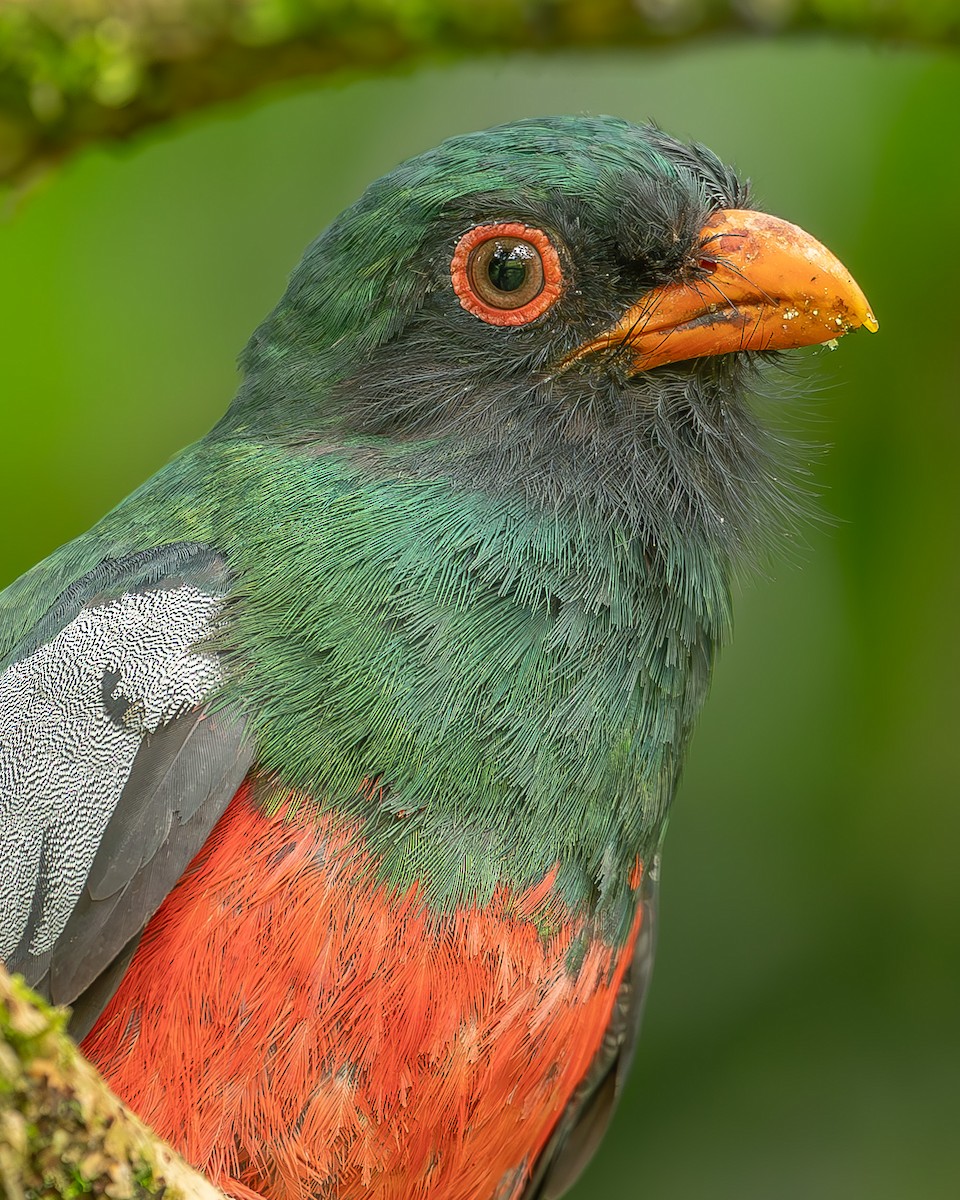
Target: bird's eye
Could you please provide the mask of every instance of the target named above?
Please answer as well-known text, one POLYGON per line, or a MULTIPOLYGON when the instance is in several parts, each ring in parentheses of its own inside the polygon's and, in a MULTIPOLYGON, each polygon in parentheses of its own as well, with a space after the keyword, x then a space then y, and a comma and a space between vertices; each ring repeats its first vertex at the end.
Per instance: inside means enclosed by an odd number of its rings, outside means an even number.
POLYGON ((508 326, 526 324, 544 313, 557 300, 562 288, 562 270, 556 249, 543 231, 516 222, 476 226, 459 239, 451 264, 451 275, 453 286, 463 308, 490 324, 508 326))

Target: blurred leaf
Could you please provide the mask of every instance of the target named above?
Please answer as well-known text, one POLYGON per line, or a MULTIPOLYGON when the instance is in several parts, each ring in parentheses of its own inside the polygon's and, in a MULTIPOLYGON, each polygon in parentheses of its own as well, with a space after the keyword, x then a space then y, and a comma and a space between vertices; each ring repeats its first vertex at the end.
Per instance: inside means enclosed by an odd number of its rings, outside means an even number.
POLYGON ((960 36, 960 14, 954 0, 602 0, 320 0, 0 0, 0 178, 30 182, 45 167, 91 141, 123 139, 144 127, 284 79, 383 68, 432 56, 510 50, 642 46, 734 31, 752 33, 823 30, 903 41, 955 44, 960 36))

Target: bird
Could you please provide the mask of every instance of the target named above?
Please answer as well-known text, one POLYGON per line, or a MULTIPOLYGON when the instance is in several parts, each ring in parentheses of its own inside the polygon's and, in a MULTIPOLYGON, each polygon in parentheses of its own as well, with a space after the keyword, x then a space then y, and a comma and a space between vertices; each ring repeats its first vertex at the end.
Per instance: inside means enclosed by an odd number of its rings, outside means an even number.
POLYGON ((790 520, 798 502, 783 444, 754 398, 783 378, 783 352, 878 326, 862 291, 842 264, 803 229, 752 207, 748 185, 704 146, 610 116, 532 118, 451 138, 379 178, 308 247, 279 302, 241 353, 239 390, 220 421, 93 527, 6 587, 0 609, 0 957, 51 1002, 71 1006, 70 1031, 114 1091, 182 1155, 237 1200, 553 1200, 571 1187, 598 1145, 625 1084, 652 968, 660 852, 672 796, 731 616, 731 579, 790 520))

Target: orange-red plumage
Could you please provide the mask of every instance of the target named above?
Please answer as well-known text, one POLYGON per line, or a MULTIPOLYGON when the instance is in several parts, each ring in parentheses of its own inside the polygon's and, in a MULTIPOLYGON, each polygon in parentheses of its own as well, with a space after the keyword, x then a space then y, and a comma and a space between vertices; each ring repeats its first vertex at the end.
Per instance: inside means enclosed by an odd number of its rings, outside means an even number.
POLYGON ((150 923, 120 988, 82 1046, 117 1092, 195 1165, 241 1197, 251 1189, 272 1200, 335 1194, 339 1200, 474 1200, 495 1195, 509 1172, 532 1165, 600 1044, 637 932, 639 917, 627 945, 614 948, 591 936, 590 923, 565 911, 553 889, 553 872, 523 894, 499 888, 487 906, 431 913, 414 886, 400 894, 375 878, 374 863, 355 825, 305 806, 266 817, 245 788, 237 794, 201 853, 150 923))

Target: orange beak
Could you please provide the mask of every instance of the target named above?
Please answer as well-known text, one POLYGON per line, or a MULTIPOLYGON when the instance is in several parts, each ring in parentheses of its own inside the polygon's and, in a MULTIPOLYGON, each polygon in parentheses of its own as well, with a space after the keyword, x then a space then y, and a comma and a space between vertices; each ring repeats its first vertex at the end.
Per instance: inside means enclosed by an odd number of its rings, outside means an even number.
POLYGON ((797 226, 766 214, 747 210, 725 210, 715 213, 702 229, 699 256, 702 278, 655 288, 629 309, 615 326, 578 348, 567 360, 567 364, 595 351, 621 347, 631 352, 636 372, 684 360, 739 351, 785 349, 827 342, 862 326, 874 333, 879 326, 861 289, 841 263, 826 248, 797 226))

